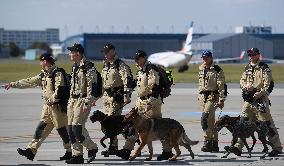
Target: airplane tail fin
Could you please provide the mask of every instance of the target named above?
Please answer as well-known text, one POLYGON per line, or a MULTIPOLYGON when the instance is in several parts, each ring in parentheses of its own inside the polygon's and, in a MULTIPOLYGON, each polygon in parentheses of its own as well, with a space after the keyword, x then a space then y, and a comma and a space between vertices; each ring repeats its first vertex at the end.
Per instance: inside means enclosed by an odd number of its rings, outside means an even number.
POLYGON ((261 53, 259 59, 262 60, 264 59, 262 55, 261 53))
POLYGON ((246 52, 244 51, 242 51, 239 58, 240 58, 241 61, 243 59, 246 52))
POLYGON ((190 29, 189 27, 188 32, 186 40, 184 45, 181 51, 182 52, 187 53, 185 52, 190 52, 192 48, 191 47, 192 38, 193 32, 193 20, 190 25, 190 29))

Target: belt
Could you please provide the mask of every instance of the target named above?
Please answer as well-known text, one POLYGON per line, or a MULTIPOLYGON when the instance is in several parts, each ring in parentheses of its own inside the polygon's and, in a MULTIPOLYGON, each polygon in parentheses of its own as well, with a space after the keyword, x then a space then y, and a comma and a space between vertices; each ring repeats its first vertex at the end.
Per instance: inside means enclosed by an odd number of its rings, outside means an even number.
POLYGON ((219 93, 218 90, 214 90, 216 91, 202 91, 198 93, 201 94, 208 95, 213 94, 218 94, 219 93))
POLYGON ((87 94, 86 93, 82 95, 78 94, 74 95, 76 94, 71 94, 71 97, 74 99, 82 98, 87 97, 87 94))
POLYGON ((146 100, 150 98, 151 97, 158 98, 158 96, 155 96, 151 94, 148 94, 148 95, 140 97, 141 100, 146 100))
POLYGON ((121 86, 117 87, 109 88, 105 89, 105 91, 109 96, 113 96, 114 94, 115 93, 121 90, 124 90, 124 86, 121 86))
POLYGON ((204 103, 206 103, 210 94, 211 95, 214 94, 212 95, 219 94, 218 90, 214 90, 216 91, 203 91, 199 92, 199 94, 203 94, 205 98, 204 103))

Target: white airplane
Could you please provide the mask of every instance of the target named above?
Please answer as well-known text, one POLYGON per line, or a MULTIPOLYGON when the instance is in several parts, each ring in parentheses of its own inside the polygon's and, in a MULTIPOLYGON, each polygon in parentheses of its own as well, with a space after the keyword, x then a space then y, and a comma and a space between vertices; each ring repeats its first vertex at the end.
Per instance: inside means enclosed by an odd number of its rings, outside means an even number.
MULTIPOLYGON (((182 50, 174 52, 175 51, 161 52, 152 54, 148 57, 148 61, 149 61, 154 64, 156 64, 162 66, 166 68, 178 68, 178 72, 183 72, 187 70, 188 70, 188 65, 191 64, 196 64, 204 62, 202 60, 201 55, 194 55, 194 60, 192 60, 193 56, 191 45, 192 41, 193 29, 193 22, 191 22, 190 28, 189 28, 186 40, 182 50)), ((245 51, 242 51, 240 56, 239 57, 227 58, 213 58, 216 63, 222 62, 226 62, 236 60, 242 60, 245 53, 245 51)))
MULTIPOLYGON (((214 58, 214 60, 215 63, 226 62, 234 61, 238 60, 242 60, 243 59, 246 52, 244 50, 242 51, 241 52, 239 57, 227 58, 214 58)), ((190 62, 188 63, 191 64, 199 64, 203 63, 203 60, 201 54, 196 54, 195 56, 194 54, 190 62)), ((213 57, 214 57, 214 53, 213 52, 213 57)))
POLYGON ((260 54, 260 60, 272 63, 283 64, 284 62, 284 60, 276 59, 266 58, 262 56, 264 55, 260 54))
POLYGON ((149 55, 148 60, 149 61, 154 64, 155 64, 168 68, 178 68, 178 71, 181 72, 186 71, 188 68, 188 64, 191 59, 193 54, 192 53, 191 46, 193 30, 193 22, 191 22, 190 29, 189 27, 187 37, 183 47, 182 50, 178 51, 172 51, 156 53, 149 55))

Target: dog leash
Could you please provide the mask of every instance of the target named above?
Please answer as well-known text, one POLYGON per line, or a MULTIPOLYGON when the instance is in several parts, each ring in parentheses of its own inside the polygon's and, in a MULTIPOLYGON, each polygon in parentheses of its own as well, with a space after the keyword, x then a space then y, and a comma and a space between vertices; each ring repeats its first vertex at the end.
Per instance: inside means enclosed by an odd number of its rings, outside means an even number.
POLYGON ((110 116, 115 114, 115 113, 121 109, 122 109, 128 104, 132 101, 130 99, 130 101, 126 103, 124 101, 123 105, 114 111, 112 112, 110 116))
MULTIPOLYGON (((221 116, 223 110, 221 109, 219 110, 221 110, 218 116, 217 120, 220 120, 220 116, 221 116)), ((214 107, 219 108, 219 106, 217 102, 214 107)), ((222 134, 224 133, 219 133, 222 135, 227 135, 229 133, 225 132, 227 133, 222 134)))
MULTIPOLYGON (((219 120, 223 110, 221 109, 219 110, 221 110, 218 116, 217 120, 219 120)), ((219 104, 217 102, 214 106, 215 108, 219 108, 219 104)))

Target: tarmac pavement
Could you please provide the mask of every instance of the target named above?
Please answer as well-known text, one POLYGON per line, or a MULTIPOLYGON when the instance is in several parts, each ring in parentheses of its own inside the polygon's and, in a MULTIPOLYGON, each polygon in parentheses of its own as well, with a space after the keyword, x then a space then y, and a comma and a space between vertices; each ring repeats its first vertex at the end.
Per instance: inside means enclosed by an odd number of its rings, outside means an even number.
MULTIPOLYGON (((166 99, 162 109, 163 117, 168 117, 178 120, 184 127, 189 138, 193 140, 200 140, 199 144, 192 147, 192 149, 195 154, 195 159, 191 159, 188 151, 183 147, 181 147, 182 154, 176 162, 162 161, 156 161, 156 156, 161 153, 161 144, 158 140, 153 142, 154 154, 152 161, 144 161, 148 154, 148 149, 146 146, 142 151, 142 156, 137 158, 131 162, 122 160, 116 156, 104 157, 99 153, 105 149, 99 144, 99 140, 103 135, 100 129, 100 123, 93 124, 89 120, 86 126, 94 142, 98 144, 99 152, 95 161, 89 164, 104 165, 219 165, 263 165, 284 166, 284 154, 274 158, 270 157, 260 160, 261 152, 263 148, 259 141, 253 151, 252 158, 248 158, 245 147, 241 158, 231 153, 227 159, 222 159, 224 146, 229 145, 232 137, 228 130, 223 129, 219 134, 219 141, 220 153, 212 153, 202 152, 200 149, 203 144, 203 139, 200 121, 201 114, 197 98, 198 93, 196 84, 176 84, 173 89, 172 95, 166 99)), ((64 151, 60 137, 55 130, 45 141, 39 149, 34 161, 30 161, 17 153, 17 148, 25 148, 32 138, 40 117, 42 105, 41 92, 40 88, 34 89, 14 89, 8 90, 0 89, 0 165, 37 165, 41 166, 52 165, 66 165, 64 161, 59 161, 59 157, 63 155, 64 151)), ((284 141, 284 113, 283 109, 284 93, 284 86, 280 85, 275 88, 270 97, 272 103, 271 112, 282 142, 284 141)), ((239 115, 243 102, 240 89, 236 84, 229 84, 228 92, 230 93, 225 103, 225 107, 220 114, 228 114, 234 116, 239 115)), ((124 108, 123 115, 134 106, 136 94, 134 91, 131 103, 124 108)), ((100 98, 96 107, 93 107, 92 111, 98 109, 102 110, 102 102, 100 98)), ((124 140, 120 134, 119 138, 119 148, 123 148, 124 140)), ((216 113, 216 118, 219 116, 220 108, 216 113)), ((85 150, 84 158, 88 158, 85 150)), ((252 140, 248 139, 250 147, 252 140)))

